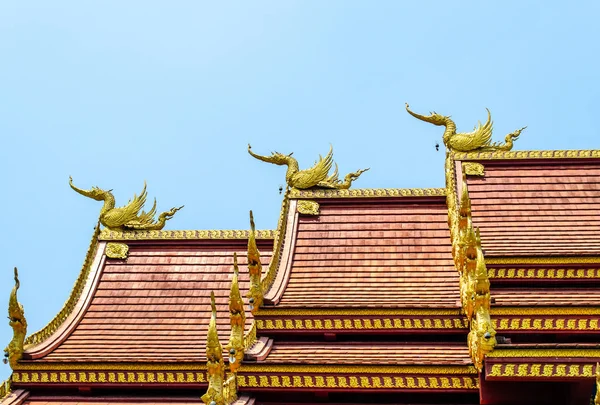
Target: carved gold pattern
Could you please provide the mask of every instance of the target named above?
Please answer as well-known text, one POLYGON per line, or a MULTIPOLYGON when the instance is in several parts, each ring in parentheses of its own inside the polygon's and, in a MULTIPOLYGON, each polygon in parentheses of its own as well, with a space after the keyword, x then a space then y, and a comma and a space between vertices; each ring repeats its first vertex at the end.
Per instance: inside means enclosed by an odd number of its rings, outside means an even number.
POLYGON ((0 384, 0 401, 11 393, 11 379, 9 378, 0 384))
MULTIPOLYGON (((99 240, 191 240, 214 239, 248 239, 249 235, 249 230, 166 230, 144 231, 119 231, 109 230, 105 228, 100 232, 99 240)), ((272 230, 256 230, 255 235, 256 239, 274 239, 276 235, 276 231, 272 230)))
POLYGON ((442 389, 477 390, 479 386, 478 378, 469 376, 449 377, 427 376, 420 377, 406 376, 365 376, 361 375, 353 376, 338 375, 332 376, 296 375, 272 375, 267 378, 260 378, 243 375, 238 376, 238 384, 240 388, 279 388, 283 387, 312 389, 317 388, 329 388, 346 390, 350 388, 375 389, 442 389))
POLYGON ((501 358, 505 358, 509 357, 513 358, 528 357, 571 357, 594 358, 600 358, 600 349, 550 349, 537 348, 533 349, 499 349, 488 355, 488 357, 501 358))
POLYGON ((345 318, 323 319, 255 319, 256 326, 260 330, 345 330, 368 329, 394 330, 407 329, 463 329, 468 327, 467 321, 463 318, 429 318, 425 319, 417 318, 413 319, 407 318, 383 318, 353 319, 345 318))
POLYGON ((44 372, 21 371, 13 373, 13 382, 18 384, 37 383, 102 383, 130 383, 135 384, 146 383, 144 384, 153 383, 161 384, 168 383, 207 383, 204 372, 196 371, 165 372, 157 371, 128 372, 90 371, 56 372, 54 371, 44 372))
POLYGON ((600 363, 596 363, 596 385, 595 390, 596 388, 596 393, 594 397, 594 404, 596 405, 600 405, 600 363))
POLYGON ((553 256, 549 257, 498 257, 486 259, 486 263, 496 265, 512 265, 535 264, 549 265, 552 264, 564 265, 569 264, 600 264, 600 256, 580 256, 576 257, 570 256, 566 257, 564 256, 553 256))
POLYGON ((485 377, 509 377, 513 378, 518 377, 530 377, 557 378, 570 378, 593 377, 593 370, 594 366, 590 364, 583 365, 579 364, 560 364, 538 363, 522 363, 508 364, 505 363, 501 364, 492 364, 490 373, 485 377))
POLYGON ((587 279, 600 278, 600 268, 573 269, 571 268, 552 268, 548 269, 540 268, 530 268, 526 269, 522 268, 489 268, 488 273, 490 278, 505 279, 534 279, 538 278, 545 279, 587 279))
POLYGON ((290 190, 289 188, 285 191, 284 195, 276 232, 273 245, 273 250, 270 263, 269 264, 268 269, 261 282, 263 294, 265 293, 270 289, 274 282, 280 263, 287 224, 287 219, 289 211, 290 200, 289 197, 290 190))
POLYGON ((455 160, 498 160, 521 159, 561 159, 600 158, 600 150, 551 150, 549 151, 507 151, 485 152, 457 152, 453 155, 455 160))
POLYGON ((491 309, 492 314, 497 315, 575 315, 600 315, 600 307, 496 307, 491 309))
POLYGON ((462 168, 465 174, 471 176, 485 176, 485 169, 483 165, 484 164, 473 162, 467 162, 463 163, 462 168))
POLYGON ((69 297, 58 314, 43 328, 39 331, 29 336, 25 341, 25 347, 26 351, 30 347, 38 345, 44 341, 56 331, 69 316, 72 312, 80 297, 85 285, 90 272, 92 263, 98 246, 98 237, 100 229, 99 223, 95 229, 81 270, 69 297))
POLYGON ((244 346, 245 350, 247 350, 255 344, 257 340, 257 325, 256 320, 253 320, 253 321, 249 330, 244 336, 244 346))
POLYGON ((348 189, 351 185, 361 174, 370 169, 363 169, 347 174, 342 181, 338 179, 338 168, 336 163, 334 172, 330 175, 329 172, 334 164, 333 159, 333 151, 331 146, 329 152, 325 157, 319 156, 319 159, 312 168, 301 170, 299 169, 299 165, 296 159, 292 157, 292 154, 286 155, 277 152, 273 152, 270 156, 264 156, 256 154, 251 150, 251 146, 248 144, 248 151, 250 155, 259 160, 278 165, 286 165, 288 168, 286 172, 286 180, 288 187, 299 189, 309 189, 314 187, 332 189, 348 189))
POLYGON ((8 313, 9 324, 13 330, 13 338, 4 350, 5 356, 5 363, 7 360, 13 371, 17 365, 17 363, 22 357, 24 349, 24 343, 27 332, 27 322, 25 316, 23 305, 18 302, 17 292, 20 286, 20 282, 18 276, 18 271, 16 267, 14 269, 14 278, 15 284, 9 296, 8 313))
POLYGON ((262 265, 260 259, 260 252, 258 249, 256 241, 256 233, 254 220, 252 211, 250 211, 250 230, 248 238, 248 250, 247 254, 250 285, 247 295, 249 299, 250 309, 252 314, 256 314, 263 304, 264 296, 263 286, 261 281, 262 277, 262 265))
POLYGON ((600 318, 593 319, 571 318, 495 318, 492 322, 495 329, 502 330, 519 330, 523 331, 532 330, 538 331, 559 330, 571 330, 596 332, 600 323, 600 318))
POLYGON ((305 190, 291 189, 289 196, 291 198, 356 198, 367 197, 371 198, 376 197, 411 197, 446 196, 446 189, 442 188, 425 188, 403 189, 392 189, 361 189, 339 190, 305 190))
POLYGON ((154 206, 147 212, 142 210, 147 198, 146 182, 139 196, 135 195, 126 206, 120 207, 115 207, 115 199, 111 191, 103 190, 97 187, 93 187, 89 190, 80 189, 74 185, 70 177, 69 182, 70 187, 79 194, 98 201, 104 201, 99 218, 100 223, 109 229, 122 230, 159 230, 163 228, 167 220, 171 219, 177 211, 184 207, 174 207, 170 210, 162 213, 158 215, 158 219, 154 218, 156 214, 156 200, 154 200, 154 206))
POLYGON ((214 401, 218 405, 225 405, 225 399, 223 393, 223 389, 225 377, 224 374, 225 368, 222 356, 223 349, 219 340, 217 328, 216 317, 217 311, 215 301, 214 291, 211 291, 211 305, 212 311, 208 329, 206 349, 207 365, 207 378, 209 385, 206 393, 201 398, 203 402, 207 405, 214 401))
MULTIPOLYGON (((245 348, 244 331, 246 319, 244 304, 239 289, 238 276, 239 272, 236 253, 234 253, 234 263, 233 267, 234 273, 231 284, 229 301, 230 321, 231 331, 229 341, 225 348, 230 353, 229 358, 229 363, 230 371, 235 374, 239 368, 244 357, 245 348)), ((225 394, 225 398, 229 397, 225 394)))
POLYGON ((128 245, 121 243, 108 243, 105 252, 107 257, 114 259, 127 259, 128 255, 129 249, 128 245))
POLYGON ((297 209, 298 213, 305 215, 307 215, 318 216, 320 207, 319 203, 315 201, 309 200, 300 200, 297 205, 297 209))

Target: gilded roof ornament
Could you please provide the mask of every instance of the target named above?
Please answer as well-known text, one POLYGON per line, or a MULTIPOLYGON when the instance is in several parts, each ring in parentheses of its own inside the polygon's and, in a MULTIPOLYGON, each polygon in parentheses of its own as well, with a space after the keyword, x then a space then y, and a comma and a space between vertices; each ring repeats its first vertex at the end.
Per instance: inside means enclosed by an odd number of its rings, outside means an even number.
POLYGON ((260 259, 260 253, 257 246, 255 225, 252 211, 250 211, 250 226, 251 228, 248 239, 248 265, 250 280, 250 287, 247 296, 249 299, 250 309, 253 315, 259 310, 263 302, 264 293, 261 282, 262 274, 262 265, 260 259))
POLYGON ((216 316, 217 316, 214 291, 211 291, 211 303, 212 313, 208 329, 206 350, 207 362, 207 377, 209 385, 206 393, 201 398, 204 404, 208 405, 214 402, 215 405, 226 405, 223 394, 224 376, 225 369, 222 354, 222 347, 219 340, 216 322, 216 316))
POLYGON ((129 251, 129 245, 122 243, 116 243, 112 242, 107 244, 105 252, 107 257, 114 259, 127 259, 129 251))
POLYGON ((318 216, 319 214, 320 206, 318 202, 311 200, 300 200, 297 205, 297 209, 298 213, 305 215, 307 215, 318 216))
POLYGON ((299 165, 296 159, 292 157, 292 153, 285 155, 274 151, 270 156, 264 156, 253 153, 250 145, 248 145, 248 151, 250 155, 262 161, 279 165, 287 165, 286 180, 288 187, 298 189, 322 188, 329 189, 348 189, 351 185, 361 174, 369 169, 363 169, 347 174, 343 180, 339 180, 337 164, 335 164, 335 168, 333 173, 329 175, 330 170, 334 164, 333 159, 333 151, 331 145, 329 152, 325 157, 319 156, 319 159, 310 169, 300 170, 299 165))
POLYGON ((142 209, 147 199, 146 184, 144 182, 144 187, 139 196, 135 195, 124 207, 115 207, 115 199, 111 190, 103 190, 97 187, 93 187, 89 190, 77 189, 70 176, 69 181, 71 188, 80 194, 98 201, 105 201, 100 213, 100 223, 110 230, 161 230, 165 225, 166 221, 172 218, 176 212, 184 207, 175 207, 168 211, 160 213, 157 220, 153 219, 156 214, 156 199, 150 211, 146 212, 142 209))
POLYGON ((473 176, 477 176, 481 177, 485 176, 485 168, 482 163, 472 162, 463 162, 462 167, 463 171, 466 175, 473 176))
POLYGON ((15 369, 17 363, 22 357, 24 349, 24 343, 27 331, 27 322, 25 318, 23 305, 17 301, 17 292, 20 286, 20 282, 18 276, 18 271, 16 267, 14 269, 14 275, 15 285, 12 290, 9 298, 8 311, 9 324, 13 330, 13 338, 5 349, 5 356, 4 363, 8 362, 11 368, 15 369))
POLYGON ((229 353, 229 363, 230 371, 235 374, 239 368, 244 357, 245 344, 244 343, 244 330, 246 318, 244 308, 244 304, 239 290, 238 277, 239 272, 236 253, 234 253, 234 273, 231 285, 229 301, 230 321, 231 329, 229 341, 226 347, 229 353))
POLYGON ((428 116, 417 114, 410 110, 408 103, 406 103, 406 109, 409 114, 418 119, 439 126, 443 126, 446 128, 443 135, 443 141, 447 148, 454 152, 473 152, 510 151, 513 146, 513 141, 518 138, 520 134, 526 127, 517 130, 505 136, 505 143, 491 142, 493 125, 490 112, 487 108, 488 116, 486 124, 479 123, 472 132, 466 133, 457 133, 455 124, 450 116, 444 116, 435 112, 431 112, 428 116))

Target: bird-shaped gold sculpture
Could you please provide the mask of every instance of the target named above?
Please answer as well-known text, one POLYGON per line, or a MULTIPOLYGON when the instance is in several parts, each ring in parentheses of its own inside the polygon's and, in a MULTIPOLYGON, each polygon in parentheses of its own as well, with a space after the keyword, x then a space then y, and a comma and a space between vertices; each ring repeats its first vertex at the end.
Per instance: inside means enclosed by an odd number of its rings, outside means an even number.
POLYGON ((334 164, 333 159, 333 151, 331 146, 328 154, 325 157, 319 156, 319 160, 311 168, 303 170, 299 170, 299 165, 296 159, 292 157, 292 153, 285 155, 274 151, 270 156, 264 156, 256 154, 251 150, 251 146, 248 144, 248 151, 250 155, 262 161, 279 165, 287 165, 286 180, 289 187, 300 189, 318 188, 337 189, 348 189, 351 185, 361 174, 370 169, 363 169, 350 173, 345 176, 343 181, 338 179, 338 169, 336 163, 334 173, 329 176, 329 172, 334 164))
POLYGON ((157 220, 153 219, 156 213, 156 200, 148 213, 142 210, 147 197, 146 186, 145 181, 143 189, 139 196, 135 195, 126 206, 120 207, 115 207, 115 199, 111 190, 103 190, 95 186, 90 190, 85 190, 77 188, 70 177, 69 182, 70 187, 80 194, 98 201, 105 201, 100 213, 100 223, 110 230, 159 230, 163 228, 167 220, 171 219, 175 213, 183 207, 174 208, 159 215, 157 220))
POLYGON ((508 151, 512 149, 514 140, 518 138, 521 133, 526 127, 524 127, 509 134, 505 138, 505 143, 491 143, 493 124, 489 109, 487 109, 488 117, 486 123, 482 125, 480 121, 473 131, 468 133, 457 133, 454 121, 448 116, 444 116, 435 112, 431 112, 428 116, 421 115, 411 111, 407 102, 406 109, 409 114, 418 119, 439 126, 445 126, 445 130, 443 136, 443 141, 447 148, 453 151, 461 152, 484 151, 508 151))

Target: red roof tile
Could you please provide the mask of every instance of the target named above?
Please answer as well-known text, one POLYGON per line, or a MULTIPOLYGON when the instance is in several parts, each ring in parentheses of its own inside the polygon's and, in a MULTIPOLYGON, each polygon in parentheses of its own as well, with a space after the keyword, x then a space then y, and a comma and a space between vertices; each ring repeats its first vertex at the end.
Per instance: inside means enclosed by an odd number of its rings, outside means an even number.
POLYGON ((434 199, 427 201, 380 199, 355 199, 349 204, 328 200, 321 201, 320 216, 300 216, 298 220, 289 281, 278 305, 290 307, 455 307, 459 299, 458 276, 452 262, 446 206, 442 199, 434 199))
MULTIPOLYGON (((43 358, 35 361, 64 362, 157 361, 205 361, 205 343, 210 314, 210 292, 214 289, 217 303, 219 332, 223 342, 227 341, 230 332, 228 303, 233 267, 233 253, 237 252, 240 269, 239 284, 243 296, 248 287, 248 273, 246 269, 246 247, 244 241, 216 245, 207 243, 169 248, 147 242, 131 244, 128 260, 107 259, 102 269, 99 282, 89 306, 73 331, 60 345, 43 358)), ((262 264, 267 265, 271 255, 272 241, 261 241, 262 264)), ((248 310, 246 328, 250 327, 252 316, 248 310)))
POLYGON ((463 344, 438 344, 430 343, 414 345, 382 342, 376 343, 342 343, 336 342, 320 344, 316 343, 293 343, 281 342, 274 344, 267 357, 260 363, 275 364, 314 364, 327 365, 332 364, 355 365, 392 365, 396 366, 405 365, 472 365, 467 346, 463 344))
POLYGON ((480 228, 483 246, 487 257, 500 256, 600 255, 600 163, 596 161, 585 161, 563 162, 559 161, 534 163, 515 160, 513 161, 484 161, 485 177, 468 176, 467 182, 472 203, 473 223, 480 228))

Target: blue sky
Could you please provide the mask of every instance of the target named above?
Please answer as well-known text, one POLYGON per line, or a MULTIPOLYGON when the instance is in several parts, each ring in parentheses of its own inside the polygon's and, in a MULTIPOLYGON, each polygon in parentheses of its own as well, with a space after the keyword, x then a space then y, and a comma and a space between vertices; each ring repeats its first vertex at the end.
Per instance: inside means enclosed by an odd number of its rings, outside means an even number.
MULTIPOLYGON (((495 2, 309 1, 203 2, 105 1, 93 3, 55 0, 51 2, 3 2, 0 6, 0 137, 0 173, 3 192, 0 201, 0 297, 8 297, 12 284, 12 267, 19 266, 22 283, 19 297, 25 308, 31 334, 41 328, 58 312, 77 278, 101 204, 74 193, 68 186, 69 174, 82 189, 94 185, 113 189, 118 203, 124 203, 148 181, 149 197, 157 197, 159 210, 186 204, 168 224, 167 229, 247 229, 249 208, 254 210, 258 228, 274 228, 278 216, 285 169, 253 160, 245 150, 249 142, 257 153, 294 151, 302 166, 308 166, 332 144, 341 174, 370 166, 354 187, 443 187, 443 152, 434 150, 443 130, 413 119, 404 110, 405 101, 418 113, 433 110, 454 117, 460 130, 469 130, 491 110, 497 141, 515 129, 528 125, 514 149, 596 149, 600 142, 597 117, 600 106, 598 71, 599 2, 515 1, 495 2)), ((8 325, 0 327, 0 344, 7 344, 13 334, 8 325)), ((9 376, 9 365, 0 367, 0 379, 9 376)))

